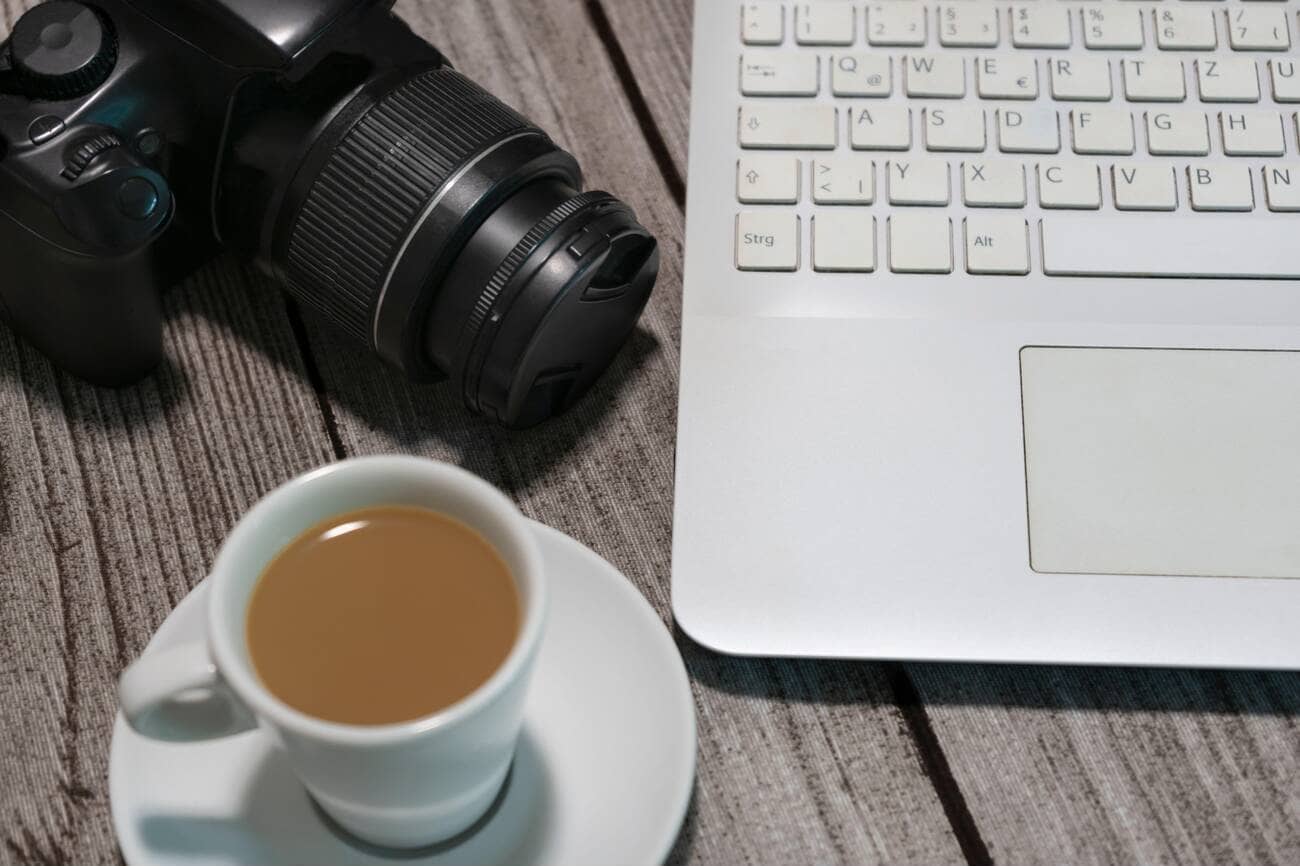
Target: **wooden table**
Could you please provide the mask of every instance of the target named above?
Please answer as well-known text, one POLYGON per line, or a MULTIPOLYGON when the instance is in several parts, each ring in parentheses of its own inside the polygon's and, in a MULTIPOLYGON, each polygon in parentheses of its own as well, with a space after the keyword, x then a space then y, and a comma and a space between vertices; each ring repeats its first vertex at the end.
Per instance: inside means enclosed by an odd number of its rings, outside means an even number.
MULTIPOLYGON (((317 464, 357 454, 409 451, 460 463, 506 489, 527 513, 580 539, 622 569, 669 623, 669 550, 687 130, 691 0, 405 0, 399 10, 466 72, 550 131, 581 160, 591 183, 627 198, 664 244, 660 285, 635 337, 598 390, 567 417, 527 433, 508 433, 468 415, 445 387, 412 387, 300 310, 272 285, 232 259, 219 260, 167 296, 166 363, 151 379, 123 391, 98 390, 53 370, 37 353, 0 327, 0 863, 113 863, 119 860, 109 819, 107 758, 117 675, 206 569, 221 539, 245 509, 275 485, 317 464)), ((694 683, 700 729, 699 782, 673 861, 708 863, 1300 863, 1300 676, 1283 674, 730 659, 710 653, 675 631, 694 683)), ((26 0, 0 0, 5 29, 26 0)))

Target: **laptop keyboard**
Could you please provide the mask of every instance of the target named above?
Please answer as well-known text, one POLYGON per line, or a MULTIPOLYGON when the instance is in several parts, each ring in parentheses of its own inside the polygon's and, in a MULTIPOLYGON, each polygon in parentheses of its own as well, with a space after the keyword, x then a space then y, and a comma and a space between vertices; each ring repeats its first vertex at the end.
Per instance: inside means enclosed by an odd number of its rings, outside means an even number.
POLYGON ((1044 0, 1016 4, 971 0, 934 5, 913 0, 782 2, 759 0, 739 6, 735 261, 740 270, 1123 277, 1300 278, 1300 126, 1300 60, 1296 60, 1300 5, 1286 0, 1160 0, 1081 3, 1044 0))

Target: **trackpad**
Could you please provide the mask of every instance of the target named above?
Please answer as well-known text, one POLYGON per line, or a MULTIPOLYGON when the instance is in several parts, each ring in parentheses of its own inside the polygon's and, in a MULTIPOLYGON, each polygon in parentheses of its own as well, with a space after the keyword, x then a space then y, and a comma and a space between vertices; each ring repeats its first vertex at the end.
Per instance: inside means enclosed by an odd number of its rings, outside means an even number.
POLYGON ((1025 347, 1020 354, 1024 424, 1031 567, 1040 572, 1300 578, 1300 352, 1204 350, 1025 347))

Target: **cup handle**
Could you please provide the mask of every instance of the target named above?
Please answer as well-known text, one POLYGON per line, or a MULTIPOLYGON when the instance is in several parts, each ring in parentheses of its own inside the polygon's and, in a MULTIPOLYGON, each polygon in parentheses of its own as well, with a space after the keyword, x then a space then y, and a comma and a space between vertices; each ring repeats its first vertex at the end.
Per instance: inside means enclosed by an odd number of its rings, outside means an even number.
POLYGON ((119 702, 126 721, 138 733, 155 738, 170 739, 208 739, 247 730, 257 726, 252 714, 228 687, 218 671, 205 644, 196 642, 149 653, 138 659, 124 671, 119 680, 119 702), (179 699, 187 693, 201 694, 224 701, 221 719, 212 719, 213 713, 179 713, 171 720, 170 729, 163 735, 158 726, 147 723, 156 711, 179 699))

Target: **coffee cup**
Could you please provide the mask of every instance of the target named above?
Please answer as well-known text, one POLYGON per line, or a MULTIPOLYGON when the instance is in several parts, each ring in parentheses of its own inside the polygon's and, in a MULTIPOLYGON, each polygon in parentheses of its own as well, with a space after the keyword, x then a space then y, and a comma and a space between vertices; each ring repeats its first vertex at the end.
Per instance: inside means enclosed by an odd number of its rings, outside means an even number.
POLYGON ((148 735, 151 714, 195 692, 219 694, 236 704, 278 748, 315 801, 343 829, 368 842, 391 847, 419 847, 448 839, 468 829, 488 811, 506 779, 523 721, 524 700, 546 619, 547 591, 539 548, 528 522, 506 496, 476 476, 456 467, 417 457, 379 456, 342 461, 301 476, 268 494, 239 521, 220 549, 208 581, 206 642, 148 653, 123 672, 118 693, 123 714, 133 728, 148 735), (505 562, 517 587, 520 610, 519 632, 503 663, 468 696, 423 718, 390 724, 352 725, 319 719, 291 707, 262 685, 245 640, 247 610, 262 573, 282 550, 305 532, 339 515, 377 506, 413 506, 445 514, 478 532, 505 562))

